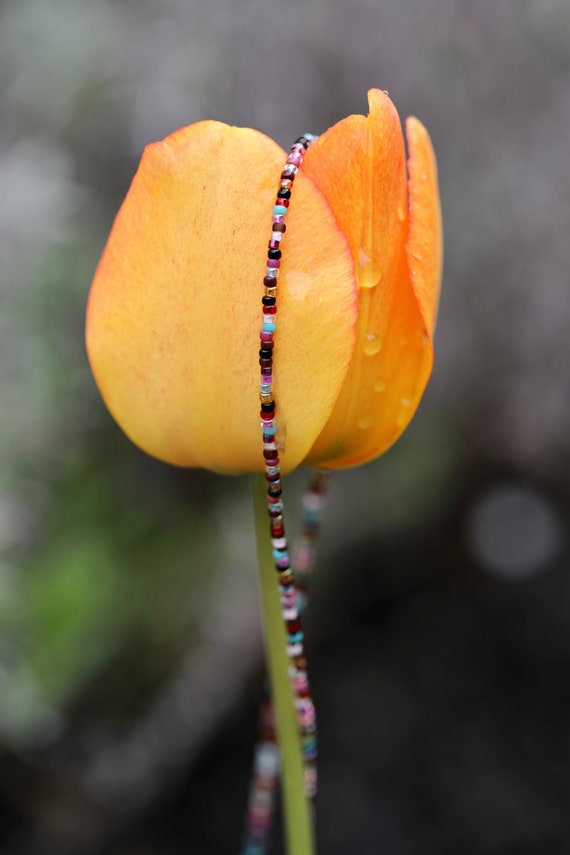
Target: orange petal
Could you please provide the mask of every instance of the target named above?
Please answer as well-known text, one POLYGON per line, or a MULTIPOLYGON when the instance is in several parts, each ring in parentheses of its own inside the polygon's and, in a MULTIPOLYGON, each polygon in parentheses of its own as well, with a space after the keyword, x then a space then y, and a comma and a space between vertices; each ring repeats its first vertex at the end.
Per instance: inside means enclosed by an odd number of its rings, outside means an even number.
POLYGON ((325 195, 351 248, 357 278, 359 312, 355 352, 331 417, 304 462, 335 468, 356 465, 378 456, 396 440, 410 421, 421 397, 431 370, 433 355, 420 305, 411 283, 406 248, 409 227, 407 185, 404 144, 399 117, 390 99, 380 90, 369 92, 369 117, 350 116, 323 134, 307 153, 303 168, 325 195))
MULTIPOLYGON (((93 373, 108 408, 131 439, 148 453, 173 464, 233 472, 262 469, 258 359, 262 285, 275 193, 285 156, 277 145, 260 133, 207 121, 190 126, 147 148, 127 196, 119 212, 95 276, 88 307, 87 346, 93 373)), ((348 246, 322 196, 304 176, 298 176, 284 243, 275 362, 278 418, 287 431, 287 446, 282 458, 284 471, 299 465, 327 420, 347 370, 354 343, 356 291, 348 246)))
POLYGON ((409 231, 407 245, 408 260, 412 284, 421 309, 428 332, 433 335, 436 320, 443 261, 443 235, 441 211, 438 188, 437 166, 432 144, 426 129, 415 117, 409 117, 406 121, 406 131, 409 154, 408 166, 409 176, 409 231))

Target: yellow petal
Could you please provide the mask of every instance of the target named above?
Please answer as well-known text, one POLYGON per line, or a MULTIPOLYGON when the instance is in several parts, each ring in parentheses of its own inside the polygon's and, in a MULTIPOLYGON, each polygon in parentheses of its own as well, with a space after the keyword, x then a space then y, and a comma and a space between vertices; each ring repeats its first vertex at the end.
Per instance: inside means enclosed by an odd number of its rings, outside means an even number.
MULTIPOLYGON (((260 133, 208 121, 192 125, 147 148, 127 196, 119 212, 94 279, 88 307, 87 346, 92 369, 105 402, 127 435, 146 452, 173 464, 236 472, 262 469, 258 360, 261 300, 272 209, 285 154, 275 143, 260 133)), ((275 354, 276 391, 280 424, 287 432, 286 449, 282 457, 284 472, 296 466, 303 459, 328 418, 347 369, 354 343, 356 293, 350 251, 325 201, 309 180, 298 175, 284 241, 275 354)))
MULTIPOLYGON (((358 320, 355 350, 339 396, 330 418, 306 459, 307 463, 337 468, 363 463, 385 451, 399 436, 412 418, 430 374, 433 357, 428 331, 409 273, 407 244, 409 225, 407 184, 404 144, 399 118, 391 100, 382 92, 373 89, 369 94, 370 116, 350 116, 323 134, 307 153, 303 168, 325 195, 351 248, 358 286, 358 320)), ((437 194, 437 184, 431 181, 429 191, 437 194)), ((425 299, 426 312, 431 304, 425 299)), ((415 244, 408 250, 413 256, 415 244)))

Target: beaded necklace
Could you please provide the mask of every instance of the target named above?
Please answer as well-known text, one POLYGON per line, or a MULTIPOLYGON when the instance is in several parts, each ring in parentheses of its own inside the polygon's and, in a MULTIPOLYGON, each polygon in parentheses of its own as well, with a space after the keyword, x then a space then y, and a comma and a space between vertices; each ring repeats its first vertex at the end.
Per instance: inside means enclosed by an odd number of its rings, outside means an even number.
POLYGON ((309 685, 304 647, 304 638, 291 567, 283 514, 282 485, 277 443, 276 408, 273 392, 273 365, 274 335, 276 328, 276 308, 277 283, 281 261, 281 242, 286 231, 285 218, 290 202, 293 184, 306 151, 316 138, 310 134, 305 134, 297 139, 291 148, 281 175, 272 217, 272 231, 268 246, 268 255, 262 302, 262 325, 260 335, 259 363, 261 368, 260 392, 264 466, 268 484, 267 499, 273 557, 278 576, 280 599, 287 635, 286 651, 290 661, 289 674, 295 697, 295 705, 305 763, 304 783, 306 795, 310 798, 315 797, 317 780, 316 765, 316 718, 309 685))
MULTIPOLYGON (((307 598, 308 578, 314 562, 315 552, 314 546, 319 524, 328 474, 316 469, 303 501, 303 516, 300 540, 293 559, 300 572, 298 579, 293 576, 284 521, 276 407, 273 392, 273 367, 274 335, 276 330, 278 278, 282 254, 281 244, 286 231, 285 217, 290 203, 293 184, 307 150, 317 137, 306 133, 297 139, 290 150, 281 175, 272 215, 272 228, 268 249, 262 301, 262 321, 259 349, 261 418, 265 478, 267 482, 267 501, 273 557, 278 577, 278 585, 283 618, 287 636, 286 652, 290 662, 289 675, 295 698, 295 706, 304 760, 304 786, 307 797, 313 800, 317 789, 317 756, 316 717, 309 684, 301 616, 307 598)), ((248 809, 246 842, 243 855, 260 855, 267 850, 274 809, 274 793, 278 779, 279 761, 271 700, 267 697, 262 705, 248 809)))
MULTIPOLYGON (((266 692, 260 711, 257 742, 255 747, 253 769, 247 810, 245 843, 241 855, 264 855, 269 849, 275 806, 275 794, 279 777, 279 756, 272 703, 267 685, 266 692)), ((294 575, 297 607, 301 613, 307 604, 311 576, 316 556, 316 548, 331 471, 314 469, 311 473, 309 483, 302 499, 302 516, 300 533, 293 552, 292 564, 294 575)))

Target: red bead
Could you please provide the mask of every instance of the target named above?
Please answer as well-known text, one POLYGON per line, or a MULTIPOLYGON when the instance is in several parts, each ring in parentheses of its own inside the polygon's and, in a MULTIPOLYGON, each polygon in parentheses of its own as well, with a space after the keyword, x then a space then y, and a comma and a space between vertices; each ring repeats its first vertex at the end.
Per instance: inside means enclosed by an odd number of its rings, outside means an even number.
POLYGON ((290 634, 295 634, 301 630, 301 623, 299 619, 293 619, 291 620, 287 620, 286 623, 287 629, 290 634))

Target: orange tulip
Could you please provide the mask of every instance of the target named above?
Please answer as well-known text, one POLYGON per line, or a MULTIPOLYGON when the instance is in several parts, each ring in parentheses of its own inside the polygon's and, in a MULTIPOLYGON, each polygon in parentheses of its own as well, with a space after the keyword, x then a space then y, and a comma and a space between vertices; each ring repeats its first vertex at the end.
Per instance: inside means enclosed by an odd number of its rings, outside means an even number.
MULTIPOLYGON (((258 392, 260 301, 275 190, 286 155, 275 142, 258 132, 204 120, 148 147, 117 218, 95 275, 87 313, 87 350, 96 382, 111 413, 133 441, 150 454, 173 464, 227 472, 262 471, 258 392)), ((442 232, 435 160, 428 133, 416 118, 407 119, 408 173, 399 115, 386 93, 369 91, 369 116, 351 115, 321 135, 306 154, 289 209, 280 275, 274 367, 278 421, 287 441, 281 457, 283 472, 305 463, 335 469, 362 463, 384 452, 406 428, 423 394, 433 363, 432 342, 442 265, 442 232)))

